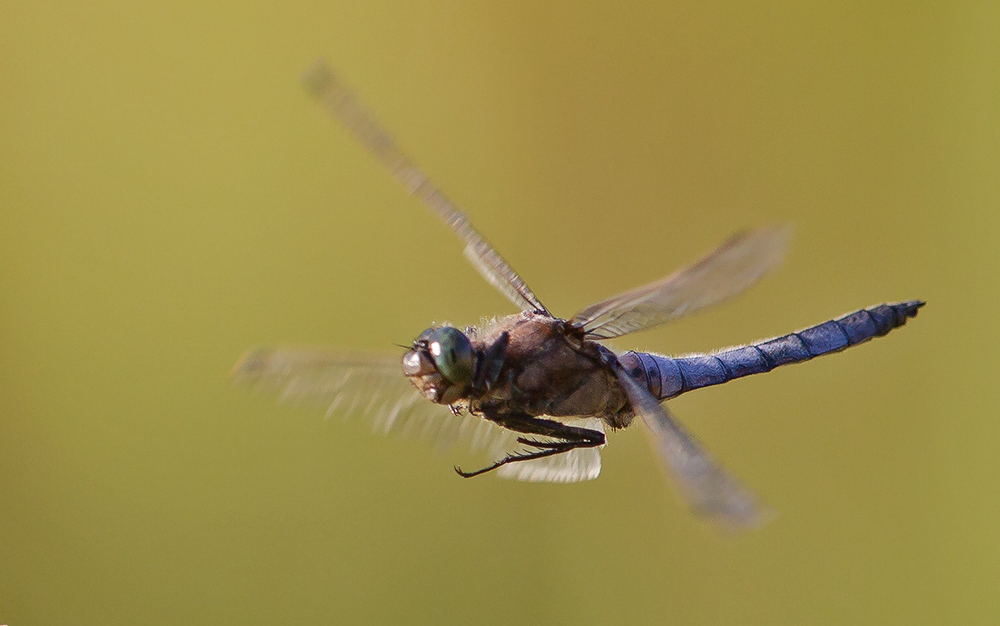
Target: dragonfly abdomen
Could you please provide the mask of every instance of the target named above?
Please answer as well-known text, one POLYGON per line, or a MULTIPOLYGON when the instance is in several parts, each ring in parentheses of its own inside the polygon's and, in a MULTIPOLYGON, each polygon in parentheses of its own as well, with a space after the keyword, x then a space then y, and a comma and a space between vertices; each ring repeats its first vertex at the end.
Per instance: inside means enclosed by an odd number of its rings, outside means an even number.
POLYGON ((647 385, 653 395, 661 400, 675 397, 693 389, 724 383, 740 377, 769 371, 778 366, 806 361, 818 356, 843 350, 887 333, 915 315, 924 302, 915 300, 900 303, 883 304, 860 310, 830 321, 783 336, 709 354, 671 357, 639 352, 629 352, 619 357, 620 362, 633 377, 647 385))

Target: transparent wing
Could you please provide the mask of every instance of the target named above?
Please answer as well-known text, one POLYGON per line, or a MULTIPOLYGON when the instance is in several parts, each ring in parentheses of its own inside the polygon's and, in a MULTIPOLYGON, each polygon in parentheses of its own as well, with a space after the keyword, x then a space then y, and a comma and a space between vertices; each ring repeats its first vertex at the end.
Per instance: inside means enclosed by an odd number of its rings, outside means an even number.
POLYGON ((636 414, 642 417, 653 436, 657 450, 665 463, 668 472, 678 486, 681 495, 694 512, 730 530, 741 530, 760 527, 767 523, 774 514, 767 506, 759 502, 755 495, 745 487, 699 445, 649 392, 626 373, 623 368, 617 367, 616 373, 636 414))
POLYGON ((344 85, 325 62, 317 61, 303 75, 302 82, 307 92, 334 118, 346 127, 352 134, 410 194, 418 198, 456 232, 465 243, 464 254, 481 275, 492 285, 522 310, 552 316, 520 277, 502 257, 474 228, 468 219, 402 152, 391 137, 380 125, 364 104, 344 85))
MULTIPOLYGON (((520 461, 502 466, 496 470, 497 475, 502 478, 530 482, 548 482, 571 483, 597 479, 601 470, 600 448, 578 448, 565 453, 528 461, 520 461)), ((588 419, 562 420, 567 424, 598 431, 604 433, 603 423, 598 418, 586 418, 588 419)), ((535 439, 546 440, 551 438, 531 436, 535 439)))
POLYGON ((356 353, 316 348, 260 348, 246 353, 235 366, 232 373, 237 383, 277 394, 281 401, 310 405, 324 411, 328 417, 333 414, 359 415, 371 420, 376 432, 415 436, 430 442, 439 449, 445 449, 455 444, 466 444, 473 450, 486 450, 490 456, 497 456, 516 445, 517 435, 481 418, 469 415, 455 416, 447 407, 429 402, 418 393, 402 374, 399 354, 389 353, 356 353))
POLYGON ((736 235, 692 265, 660 280, 626 292, 588 307, 577 313, 570 322, 584 329, 589 339, 608 339, 655 326, 716 303, 735 295, 753 285, 769 270, 779 263, 784 254, 791 231, 789 226, 766 227, 736 235))

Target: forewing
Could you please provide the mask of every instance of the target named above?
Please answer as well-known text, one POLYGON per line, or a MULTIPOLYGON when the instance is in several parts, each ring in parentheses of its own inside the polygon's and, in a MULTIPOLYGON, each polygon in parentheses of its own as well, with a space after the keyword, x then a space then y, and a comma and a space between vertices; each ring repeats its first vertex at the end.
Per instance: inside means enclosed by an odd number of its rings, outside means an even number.
POLYGON ((648 391, 626 373, 623 368, 617 367, 616 374, 625 390, 633 410, 643 419, 653 436, 656 447, 670 475, 679 488, 680 494, 694 512, 730 530, 739 530, 762 527, 774 513, 704 450, 648 391))
POLYGON ((456 232, 465 244, 464 254, 481 275, 492 285, 522 310, 551 315, 520 277, 492 246, 476 231, 466 216, 404 155, 390 135, 383 129, 367 108, 343 83, 325 62, 317 61, 303 74, 302 81, 307 92, 333 117, 348 129, 351 133, 410 194, 418 198, 456 232))
POLYGON ((453 414, 448 407, 432 403, 423 398, 402 374, 400 355, 391 353, 356 353, 316 348, 261 348, 249 352, 237 363, 232 372, 236 383, 277 394, 281 401, 314 406, 327 414, 359 415, 371 421, 376 432, 415 436, 430 442, 436 447, 444 449, 454 444, 466 444, 473 450, 487 449, 489 456, 497 456, 516 444, 516 435, 476 416, 453 414))
MULTIPOLYGON (((525 461, 519 461, 502 466, 496 470, 498 477, 528 482, 546 482, 571 483, 597 479, 601 470, 600 448, 576 448, 566 453, 525 461)), ((564 420, 567 424, 604 433, 603 423, 598 418, 586 418, 588 419, 564 420)), ((532 436, 535 440, 551 440, 551 438, 532 436)))
POLYGON ((584 330, 589 339, 607 339, 653 327, 734 296, 752 285, 779 263, 784 254, 792 230, 787 226, 772 226, 737 234, 695 263, 663 279, 626 292, 588 307, 576 314, 570 322, 584 330))

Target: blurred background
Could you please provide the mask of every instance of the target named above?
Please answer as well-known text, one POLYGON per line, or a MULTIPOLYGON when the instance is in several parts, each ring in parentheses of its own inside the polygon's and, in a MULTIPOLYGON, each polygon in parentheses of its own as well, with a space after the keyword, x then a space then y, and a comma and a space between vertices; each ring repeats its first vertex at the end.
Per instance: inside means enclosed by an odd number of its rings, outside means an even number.
POLYGON ((538 624, 987 624, 1000 615, 1000 434, 996 312, 1000 279, 1000 6, 995 3, 595 2, 422 3, 8 2, 0 30, 0 624, 538 624), (743 297, 683 322, 618 340, 615 347, 673 353, 708 350, 784 333, 876 303, 921 298, 929 303, 903 330, 844 353, 684 396, 671 407, 711 450, 782 514, 763 531, 729 539, 709 532, 677 502, 662 477, 641 427, 611 435, 600 480, 568 486, 458 479, 450 468, 467 457, 460 448, 439 456, 419 443, 373 436, 363 420, 329 420, 232 387, 227 372, 244 349, 260 344, 303 343, 377 350, 408 342, 435 319, 465 324, 514 310, 463 261, 460 243, 303 94, 297 77, 318 56, 329 60, 424 168, 467 212, 551 309, 561 315, 674 270, 740 228, 774 222, 794 222, 796 235, 784 266, 743 297))

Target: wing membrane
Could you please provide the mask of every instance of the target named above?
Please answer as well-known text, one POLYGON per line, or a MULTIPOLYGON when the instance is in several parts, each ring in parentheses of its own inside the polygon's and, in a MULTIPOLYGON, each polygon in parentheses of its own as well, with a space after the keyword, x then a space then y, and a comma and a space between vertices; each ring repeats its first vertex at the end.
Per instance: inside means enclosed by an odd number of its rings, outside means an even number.
POLYGON ((681 495, 695 513, 730 530, 739 530, 762 527, 773 515, 770 509, 758 501, 754 494, 746 488, 698 444, 648 391, 618 367, 616 373, 637 415, 641 416, 652 434, 658 451, 670 475, 678 487, 681 495))
POLYGON ((408 192, 419 199, 459 235, 465 244, 464 254, 480 274, 493 286, 522 310, 551 315, 520 277, 502 257, 474 228, 466 216, 404 155, 390 135, 382 128, 367 108, 339 79, 323 61, 318 61, 303 74, 302 82, 307 92, 334 118, 346 127, 351 133, 408 192))
POLYGON ((570 322, 584 329, 589 339, 607 339, 653 327, 734 296, 754 284, 768 271, 779 263, 784 254, 791 231, 789 226, 763 228, 735 235, 695 263, 658 281, 631 290, 590 306, 576 314, 570 322))
POLYGON ((402 374, 399 355, 391 353, 356 353, 316 348, 262 348, 249 352, 237 363, 232 372, 237 383, 277 394, 281 401, 310 405, 326 412, 327 416, 337 413, 363 416, 371 421, 376 432, 414 436, 428 441, 441 450, 455 444, 465 444, 473 450, 486 450, 490 456, 497 456, 516 445, 516 435, 478 417, 468 415, 456 416, 447 407, 429 402, 414 389, 402 374))

